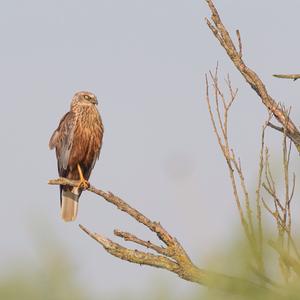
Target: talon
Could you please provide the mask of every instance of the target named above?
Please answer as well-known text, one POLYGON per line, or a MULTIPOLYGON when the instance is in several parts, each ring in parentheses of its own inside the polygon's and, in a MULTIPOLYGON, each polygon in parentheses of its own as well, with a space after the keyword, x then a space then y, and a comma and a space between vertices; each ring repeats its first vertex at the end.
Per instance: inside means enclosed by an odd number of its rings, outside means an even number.
POLYGON ((87 180, 83 179, 85 180, 80 181, 78 185, 78 188, 85 189, 89 188, 90 184, 87 180))
POLYGON ((84 178, 83 173, 79 164, 77 164, 77 168, 79 173, 80 178, 79 181, 78 188, 85 189, 89 188, 90 184, 90 183, 84 178))

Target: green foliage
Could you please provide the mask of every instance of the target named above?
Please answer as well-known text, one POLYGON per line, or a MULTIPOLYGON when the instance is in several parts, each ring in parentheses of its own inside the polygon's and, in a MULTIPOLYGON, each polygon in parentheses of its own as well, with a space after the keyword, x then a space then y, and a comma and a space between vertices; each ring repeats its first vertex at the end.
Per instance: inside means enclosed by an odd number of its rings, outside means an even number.
MULTIPOLYGON (((0 279, 0 299, 11 300, 48 300, 74 300, 93 299, 89 292, 87 287, 81 285, 76 278, 76 273, 61 247, 56 244, 57 249, 47 247, 42 256, 42 263, 39 267, 30 265, 20 268, 12 270, 0 279)), ((271 291, 256 289, 248 289, 243 295, 235 295, 218 290, 205 287, 199 287, 199 292, 192 295, 189 291, 185 297, 176 294, 176 287, 168 285, 161 281, 151 281, 142 295, 135 292, 134 287, 130 287, 125 293, 121 290, 117 290, 114 296, 97 297, 95 299, 136 300, 140 299, 147 300, 175 300, 179 299, 194 300, 200 299, 211 300, 246 300, 250 299, 277 300, 287 299, 292 300, 300 299, 300 282, 295 279, 291 284, 276 288, 271 291)), ((206 268, 215 271, 257 282, 262 282, 260 278, 254 275, 250 266, 251 262, 251 254, 246 243, 240 241, 236 236, 217 251, 210 256, 207 260, 206 268)), ((279 257, 272 257, 272 248, 265 252, 268 257, 266 267, 270 270, 273 264, 273 274, 267 274, 277 282, 276 274, 279 267, 276 262, 279 257)), ((240 283, 236 281, 236 286, 240 283)))
POLYGON ((53 300, 57 299, 62 300, 76 300, 87 299, 86 294, 80 287, 80 284, 75 279, 70 267, 62 256, 58 256, 54 254, 52 260, 45 260, 40 268, 29 266, 16 269, 5 276, 0 282, 0 299, 15 300, 36 300, 40 299, 47 300, 53 300))

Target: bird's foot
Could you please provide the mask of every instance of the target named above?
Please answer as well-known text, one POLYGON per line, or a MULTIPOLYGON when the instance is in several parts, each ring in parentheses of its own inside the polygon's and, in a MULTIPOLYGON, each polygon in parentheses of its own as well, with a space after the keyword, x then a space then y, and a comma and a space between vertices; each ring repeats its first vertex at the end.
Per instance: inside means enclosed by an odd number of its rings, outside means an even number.
POLYGON ((86 190, 87 189, 90 187, 90 183, 86 180, 87 179, 81 178, 78 185, 78 188, 86 190))
POLYGON ((79 180, 78 188, 86 190, 84 189, 86 189, 90 187, 90 183, 84 178, 82 170, 79 164, 78 163, 77 167, 79 174, 80 179, 79 180))

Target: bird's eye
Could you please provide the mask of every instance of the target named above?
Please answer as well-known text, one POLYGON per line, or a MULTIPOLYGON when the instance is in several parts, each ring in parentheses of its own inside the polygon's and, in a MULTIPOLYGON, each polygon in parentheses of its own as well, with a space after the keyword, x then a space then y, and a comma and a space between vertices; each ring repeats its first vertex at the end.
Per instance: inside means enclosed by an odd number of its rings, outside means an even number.
POLYGON ((86 100, 90 100, 90 96, 86 95, 84 95, 84 97, 86 100))

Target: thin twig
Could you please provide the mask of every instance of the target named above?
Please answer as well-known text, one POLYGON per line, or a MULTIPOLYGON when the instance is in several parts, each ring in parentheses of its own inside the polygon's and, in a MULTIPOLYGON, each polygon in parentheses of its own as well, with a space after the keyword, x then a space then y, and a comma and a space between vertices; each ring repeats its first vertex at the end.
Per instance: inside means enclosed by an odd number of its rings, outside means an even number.
POLYGON ((259 252, 261 257, 261 261, 262 267, 264 270, 264 265, 262 256, 263 254, 263 239, 264 233, 263 235, 262 216, 261 201, 263 201, 262 196, 261 198, 262 179, 264 167, 264 159, 265 137, 265 133, 267 126, 268 123, 272 117, 272 114, 269 114, 269 117, 267 121, 262 128, 261 142, 261 146, 259 164, 258 179, 256 191, 256 215, 258 226, 258 242, 259 252))
POLYGON ((284 128, 282 127, 277 126, 273 124, 270 122, 268 122, 267 125, 272 128, 282 133, 284 132, 284 128))
MULTIPOLYGON (((209 72, 212 82, 212 87, 214 92, 216 117, 213 115, 209 92, 208 79, 206 75, 206 100, 213 128, 222 152, 227 164, 235 201, 239 212, 241 222, 243 229, 252 251, 253 256, 257 264, 260 273, 264 273, 264 267, 262 251, 262 234, 258 238, 261 241, 257 241, 257 236, 255 226, 254 227, 253 215, 250 203, 249 195, 241 165, 241 160, 236 158, 234 151, 230 148, 227 129, 228 129, 228 119, 229 111, 233 102, 236 98, 237 90, 233 90, 229 76, 228 75, 226 81, 230 94, 229 100, 225 99, 224 95, 219 88, 217 69, 215 73, 209 72), (223 104, 223 108, 222 113, 218 102, 219 96, 221 97, 223 104), (241 192, 238 191, 238 184, 241 188, 241 192), (241 199, 245 200, 242 203, 241 199)), ((262 233, 262 229, 261 222, 259 231, 262 233)))
POLYGON ((170 255, 170 252, 165 248, 154 244, 149 241, 145 241, 141 239, 130 233, 115 229, 114 232, 115 235, 122 238, 126 241, 130 241, 132 242, 153 250, 160 254, 167 256, 170 255))
POLYGON ((238 40, 239 50, 239 57, 242 58, 242 44, 241 39, 240 32, 237 28, 236 32, 238 40))

